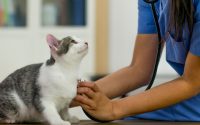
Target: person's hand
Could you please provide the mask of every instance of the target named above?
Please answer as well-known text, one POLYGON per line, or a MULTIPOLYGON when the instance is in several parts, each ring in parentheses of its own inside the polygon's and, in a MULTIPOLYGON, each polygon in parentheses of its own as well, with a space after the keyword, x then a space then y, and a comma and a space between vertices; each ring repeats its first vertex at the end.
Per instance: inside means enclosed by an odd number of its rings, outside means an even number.
POLYGON ((91 82, 81 82, 80 84, 79 82, 77 93, 78 91, 78 94, 75 99, 75 100, 79 102, 82 108, 90 115, 96 119, 104 121, 111 121, 116 119, 115 116, 113 105, 113 101, 110 100, 106 95, 101 92, 97 85, 91 82))
POLYGON ((69 107, 71 108, 75 107, 80 106, 80 105, 74 98, 71 102, 69 107))

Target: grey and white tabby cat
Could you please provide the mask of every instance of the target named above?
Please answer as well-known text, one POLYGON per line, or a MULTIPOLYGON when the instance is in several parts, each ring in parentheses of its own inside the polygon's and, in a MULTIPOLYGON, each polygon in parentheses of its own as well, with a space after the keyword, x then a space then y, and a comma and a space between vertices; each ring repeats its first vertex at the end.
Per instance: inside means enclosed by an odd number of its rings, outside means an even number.
POLYGON ((70 115, 68 111, 69 105, 72 100, 76 95, 77 89, 77 83, 79 67, 80 62, 87 53, 88 49, 88 44, 80 39, 73 37, 67 37, 61 40, 57 40, 54 36, 48 34, 47 38, 47 42, 50 48, 51 52, 51 58, 44 63, 29 65, 17 70, 0 83, 0 123, 16 123, 21 122, 28 121, 45 121, 52 125, 70 125, 70 122, 78 122, 78 119, 75 117, 70 115))

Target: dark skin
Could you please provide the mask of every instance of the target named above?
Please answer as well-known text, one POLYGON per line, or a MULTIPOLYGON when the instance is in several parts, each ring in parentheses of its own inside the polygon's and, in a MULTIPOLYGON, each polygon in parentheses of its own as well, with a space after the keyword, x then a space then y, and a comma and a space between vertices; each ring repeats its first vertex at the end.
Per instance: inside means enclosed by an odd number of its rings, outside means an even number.
POLYGON ((200 58, 194 55, 189 52, 186 61, 185 67, 184 74, 178 78, 160 85, 147 91, 143 92, 139 94, 121 99, 112 100, 112 98, 117 97, 123 94, 140 87, 146 84, 150 80, 152 72, 152 68, 155 62, 156 51, 157 35, 153 34, 145 35, 147 34, 139 34, 136 39, 136 43, 132 60, 131 64, 127 67, 123 68, 100 80, 95 82, 83 82, 79 84, 78 93, 75 99, 83 108, 87 112, 94 117, 100 120, 114 120, 129 116, 131 116, 163 108, 172 105, 190 98, 200 93, 200 75, 200 58))

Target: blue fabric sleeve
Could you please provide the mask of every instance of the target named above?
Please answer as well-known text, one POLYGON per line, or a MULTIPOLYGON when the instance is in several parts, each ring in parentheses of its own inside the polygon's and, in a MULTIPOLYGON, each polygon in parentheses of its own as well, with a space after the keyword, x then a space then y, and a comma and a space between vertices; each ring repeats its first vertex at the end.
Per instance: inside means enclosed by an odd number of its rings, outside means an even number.
MULTIPOLYGON (((154 21, 153 15, 151 10, 151 6, 147 3, 144 2, 144 0, 138 0, 138 34, 148 34, 157 33, 156 27, 154 21)), ((156 10, 158 11, 159 10, 158 8, 160 1, 158 1, 155 6, 156 6, 156 10)))
POLYGON ((198 56, 200 56, 200 1, 198 0, 194 2, 195 10, 194 17, 194 21, 193 32, 191 37, 190 46, 190 52, 195 55, 198 56))

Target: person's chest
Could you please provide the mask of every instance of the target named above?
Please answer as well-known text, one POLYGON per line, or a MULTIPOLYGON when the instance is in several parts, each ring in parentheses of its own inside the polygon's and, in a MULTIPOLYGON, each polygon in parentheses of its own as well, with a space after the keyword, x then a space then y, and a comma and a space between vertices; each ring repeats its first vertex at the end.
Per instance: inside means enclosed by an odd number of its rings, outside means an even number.
POLYGON ((159 22, 161 31, 162 38, 165 42, 166 46, 166 59, 175 70, 181 75, 184 68, 184 65, 186 60, 187 54, 189 50, 190 36, 189 30, 188 30, 187 26, 184 26, 183 30, 183 34, 181 40, 176 40, 174 36, 175 36, 175 30, 170 30, 169 27, 170 23, 172 19, 171 17, 172 17, 170 12, 171 8, 170 4, 170 0, 160 0, 160 5, 158 9, 159 22), (181 71, 177 71, 177 67, 181 67, 181 71))

